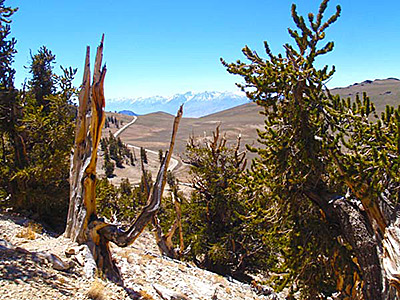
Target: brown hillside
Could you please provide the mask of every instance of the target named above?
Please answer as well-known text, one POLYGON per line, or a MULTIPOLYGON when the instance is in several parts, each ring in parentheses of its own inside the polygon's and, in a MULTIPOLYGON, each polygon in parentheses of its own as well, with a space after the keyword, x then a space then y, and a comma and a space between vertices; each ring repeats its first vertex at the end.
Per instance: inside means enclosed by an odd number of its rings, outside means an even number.
POLYGON ((380 112, 384 111, 386 105, 396 106, 400 105, 400 80, 395 78, 389 78, 387 79, 377 79, 373 81, 369 80, 364 81, 360 83, 356 83, 347 87, 341 88, 336 88, 331 90, 332 94, 338 94, 342 97, 346 98, 349 97, 355 99, 357 93, 361 98, 364 91, 375 104, 377 111, 380 112))
MULTIPOLYGON (((228 140, 234 142, 239 133, 242 137, 242 147, 246 144, 255 144, 257 139, 257 129, 263 129, 263 116, 259 113, 261 110, 255 103, 250 103, 239 106, 200 118, 183 118, 178 133, 174 155, 176 157, 181 155, 185 150, 185 146, 189 136, 193 135, 197 138, 201 139, 205 136, 211 136, 217 125, 221 124, 221 131, 225 133, 228 140)), ((137 146, 141 146, 154 151, 161 149, 165 151, 167 149, 170 137, 173 119, 172 115, 162 112, 158 112, 139 116, 136 122, 125 130, 121 135, 121 139, 125 142, 137 146)), ((366 81, 343 88, 336 88, 331 90, 332 94, 338 94, 342 97, 350 97, 354 99, 358 93, 361 97, 363 92, 367 93, 375 104, 378 112, 384 111, 386 104, 397 106, 400 104, 400 80, 392 78, 382 80, 366 81)), ((125 124, 132 120, 131 116, 123 115, 111 113, 106 114, 115 116, 125 124)), ((111 126, 113 128, 103 130, 103 135, 108 135, 109 130, 115 133, 116 129, 111 126)), ((181 164, 178 169, 182 173, 186 173, 187 170, 181 170, 181 164)), ((251 153, 248 158, 254 158, 251 153)))
MULTIPOLYGON (((223 132, 225 132, 228 140, 235 140, 238 134, 242 134, 243 145, 247 143, 252 143, 256 138, 256 128, 262 128, 263 122, 263 117, 258 113, 259 109, 255 104, 249 103, 225 111, 200 118, 183 118, 181 122, 177 139, 175 154, 183 153, 187 140, 190 135, 200 138, 206 136, 211 136, 213 131, 220 123, 223 132)), ((138 146, 142 146, 155 151, 161 149, 165 150, 168 146, 174 116, 164 113, 159 112, 137 117, 138 119, 135 124, 128 128, 121 134, 121 138, 124 142, 138 146)))

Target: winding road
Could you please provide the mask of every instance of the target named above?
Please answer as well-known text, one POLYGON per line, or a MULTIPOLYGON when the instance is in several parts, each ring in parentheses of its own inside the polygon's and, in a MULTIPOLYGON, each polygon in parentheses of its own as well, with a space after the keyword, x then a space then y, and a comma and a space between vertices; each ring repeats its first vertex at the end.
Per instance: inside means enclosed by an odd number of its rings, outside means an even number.
MULTIPOLYGON (((117 137, 130 126, 136 122, 138 118, 137 116, 133 116, 133 120, 122 127, 116 132, 114 134, 115 137, 117 137)), ((173 171, 178 165, 178 160, 174 159, 176 158, 171 157, 170 164, 168 167, 168 171, 173 171)), ((158 155, 158 152, 152 150, 146 149, 145 148, 146 152, 148 152, 157 155, 158 155)), ((127 146, 133 148, 141 150, 139 149, 141 148, 130 144, 127 144, 127 146)))
POLYGON ((138 118, 136 117, 138 116, 133 116, 133 120, 125 125, 117 131, 114 133, 114 137, 116 138, 127 128, 131 125, 135 123, 138 118))

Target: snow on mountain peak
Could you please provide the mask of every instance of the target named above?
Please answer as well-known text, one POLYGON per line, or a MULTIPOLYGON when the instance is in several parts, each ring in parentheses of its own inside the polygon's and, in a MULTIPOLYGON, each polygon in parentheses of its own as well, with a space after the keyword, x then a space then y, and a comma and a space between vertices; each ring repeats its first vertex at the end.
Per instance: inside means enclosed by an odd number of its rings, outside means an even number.
POLYGON ((180 105, 184 103, 184 113, 185 117, 199 117, 220 111, 249 102, 243 92, 227 92, 207 91, 199 93, 189 91, 182 94, 178 94, 168 97, 158 96, 150 97, 107 99, 106 104, 106 110, 110 111, 131 110, 138 114, 145 114, 158 111, 166 112, 171 114, 175 114, 180 105))

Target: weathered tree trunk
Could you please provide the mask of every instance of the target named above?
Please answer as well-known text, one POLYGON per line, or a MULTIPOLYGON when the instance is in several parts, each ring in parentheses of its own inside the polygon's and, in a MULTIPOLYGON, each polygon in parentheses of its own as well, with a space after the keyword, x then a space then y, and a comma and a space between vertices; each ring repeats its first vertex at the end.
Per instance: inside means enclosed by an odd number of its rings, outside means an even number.
MULTIPOLYGON (((97 50, 92 85, 90 83, 90 65, 89 60, 90 52, 88 46, 87 50, 82 88, 79 97, 79 106, 76 131, 74 152, 71 164, 70 182, 71 188, 69 209, 65 236, 79 243, 87 244, 97 266, 109 279, 117 282, 120 281, 120 274, 112 259, 109 247, 110 241, 121 247, 125 247, 133 243, 147 225, 154 217, 160 206, 163 188, 164 188, 170 153, 166 157, 161 164, 156 181, 149 196, 147 204, 127 231, 122 230, 116 226, 106 223, 96 215, 96 194, 95 196, 97 151, 105 118, 104 80, 106 71, 105 67, 101 68, 104 35, 97 50)), ((181 108, 174 122, 174 131, 177 130, 182 113, 181 108)))
MULTIPOLYGON (((175 190, 172 195, 175 208, 176 216, 175 220, 166 234, 164 234, 158 218, 157 213, 152 220, 152 223, 155 228, 155 233, 156 243, 158 247, 161 254, 171 258, 176 259, 180 258, 183 252, 184 248, 183 238, 183 234, 181 222, 181 212, 180 203, 176 199, 175 190), (172 241, 173 236, 179 227, 180 246, 177 250, 172 241)), ((146 176, 143 176, 144 186, 148 194, 150 193, 150 187, 147 180, 146 176)), ((144 175, 145 173, 144 165, 142 161, 142 171, 144 175)), ((168 161, 168 154, 166 158, 168 161)), ((170 152, 172 149, 170 147, 170 152)), ((173 143, 170 144, 173 146, 173 143)))
POLYGON ((398 216, 395 221, 391 225, 386 228, 385 235, 383 241, 382 240, 384 250, 383 255, 383 263, 387 277, 391 285, 395 287, 399 292, 400 288, 400 234, 400 220, 398 216))
POLYGON ((183 255, 184 249, 183 233, 182 229, 181 216, 181 211, 180 204, 177 199, 176 195, 172 194, 174 206, 175 206, 176 217, 174 222, 166 234, 163 233, 161 226, 158 219, 157 214, 153 220, 153 224, 156 230, 155 232, 156 240, 157 245, 161 254, 174 259, 179 259, 183 255), (177 229, 179 229, 179 248, 174 245, 172 239, 177 229))
MULTIPOLYGON (((400 279, 400 221, 398 217, 399 213, 392 213, 393 221, 389 218, 385 217, 385 222, 392 224, 385 228, 385 233, 383 237, 380 233, 380 229, 378 224, 373 224, 375 221, 368 218, 372 215, 364 211, 361 200, 353 203, 344 197, 336 199, 327 194, 308 191, 306 195, 321 208, 330 224, 335 224, 339 233, 351 246, 360 270, 361 280, 363 281, 362 290, 364 299, 368 300, 399 299, 400 279)), ((382 211, 378 215, 386 216, 382 211)), ((386 211, 391 210, 386 207, 386 211)))
POLYGON ((383 280, 377 248, 378 244, 374 236, 373 230, 367 218, 358 207, 346 199, 340 198, 333 200, 335 197, 314 191, 310 191, 305 194, 321 208, 330 224, 334 224, 337 228, 338 232, 351 246, 357 259, 357 263, 360 268, 360 274, 364 283, 363 288, 363 294, 366 299, 385 299, 382 294, 383 288, 383 280))
MULTIPOLYGON (((370 281, 371 285, 376 284, 374 289, 380 289, 380 297, 369 298, 368 294, 364 293, 368 299, 400 299, 400 210, 398 205, 394 205, 383 195, 378 199, 372 199, 367 192, 371 188, 367 182, 354 182, 348 177, 338 156, 335 152, 330 152, 331 155, 337 167, 347 186, 360 201, 360 207, 359 211, 363 217, 354 220, 354 228, 351 233, 347 230, 351 235, 354 235, 353 240, 360 239, 360 233, 359 228, 360 222, 366 224, 371 237, 370 240, 375 242, 375 250, 379 263, 374 260, 365 252, 364 248, 354 248, 357 258, 364 259, 366 265, 371 265, 370 268, 366 268, 360 264, 362 270, 364 274, 364 278, 369 278, 373 268, 376 275, 378 268, 381 274, 381 280, 379 286, 376 277, 374 281, 370 281)), ((343 214, 343 218, 352 219, 344 214, 343 214)), ((374 250, 370 248, 371 253, 374 250)), ((365 244, 365 241, 360 242, 365 244)))
MULTIPOLYGON (((153 224, 156 230, 155 232, 156 242, 161 254, 176 259, 180 257, 183 252, 183 237, 181 221, 181 213, 180 204, 175 198, 174 203, 176 214, 176 218, 174 222, 171 227, 166 234, 164 234, 156 214, 153 219, 153 224), (179 250, 175 249, 172 239, 175 233, 175 232, 179 227, 180 241, 180 246, 179 250)), ((174 123, 169 149, 165 156, 167 163, 169 163, 172 155, 179 123, 179 119, 176 119, 174 123)), ((179 110, 177 116, 181 117, 183 113, 183 104, 179 110)), ((162 191, 164 191, 166 180, 166 172, 165 177, 163 182, 162 191)))

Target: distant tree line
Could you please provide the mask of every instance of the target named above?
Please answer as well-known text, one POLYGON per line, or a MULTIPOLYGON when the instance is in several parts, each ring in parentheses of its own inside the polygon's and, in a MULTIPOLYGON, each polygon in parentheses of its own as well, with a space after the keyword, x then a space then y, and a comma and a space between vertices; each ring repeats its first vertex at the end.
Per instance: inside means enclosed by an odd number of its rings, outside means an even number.
POLYGON ((134 150, 131 151, 126 144, 125 145, 119 137, 115 138, 115 137, 110 130, 108 138, 102 138, 100 141, 100 147, 104 154, 104 161, 103 168, 107 177, 112 177, 114 170, 115 166, 118 168, 123 168, 123 163, 128 164, 135 167, 135 162, 136 158, 134 154, 134 150))
POLYGON ((115 128, 119 129, 123 124, 123 122, 122 120, 118 120, 117 117, 113 116, 107 116, 105 120, 104 128, 110 128, 111 126, 111 124, 113 124, 115 128))

